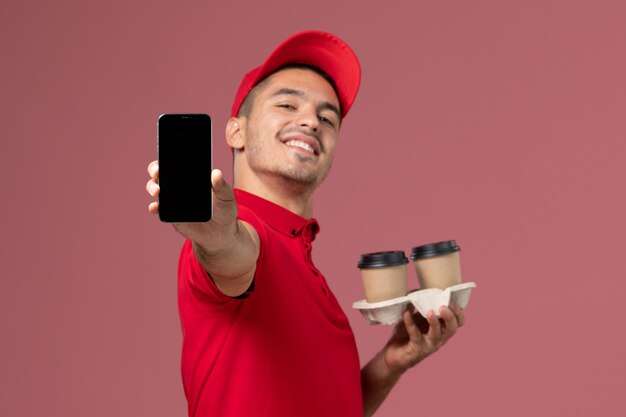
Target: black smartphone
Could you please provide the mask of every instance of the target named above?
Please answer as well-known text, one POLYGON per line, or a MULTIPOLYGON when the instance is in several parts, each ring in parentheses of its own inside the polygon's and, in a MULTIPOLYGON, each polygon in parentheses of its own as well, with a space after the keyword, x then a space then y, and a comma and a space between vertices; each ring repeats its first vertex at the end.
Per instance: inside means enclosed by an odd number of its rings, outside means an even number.
POLYGON ((159 200, 159 216, 161 221, 171 223, 206 222, 211 219, 212 211, 212 190, 211 181, 212 159, 212 127, 210 115, 202 114, 162 114, 158 120, 158 135, 157 144, 158 152, 159 174, 158 182, 160 187, 159 200))

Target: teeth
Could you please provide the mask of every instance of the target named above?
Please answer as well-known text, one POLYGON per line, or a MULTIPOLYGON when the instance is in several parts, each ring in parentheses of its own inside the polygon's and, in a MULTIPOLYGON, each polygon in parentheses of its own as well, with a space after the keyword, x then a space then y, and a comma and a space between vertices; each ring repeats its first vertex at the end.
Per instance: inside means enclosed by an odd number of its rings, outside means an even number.
POLYGON ((303 149, 309 152, 314 153, 314 149, 308 144, 304 142, 297 140, 290 140, 286 142, 286 145, 291 146, 298 147, 303 149))

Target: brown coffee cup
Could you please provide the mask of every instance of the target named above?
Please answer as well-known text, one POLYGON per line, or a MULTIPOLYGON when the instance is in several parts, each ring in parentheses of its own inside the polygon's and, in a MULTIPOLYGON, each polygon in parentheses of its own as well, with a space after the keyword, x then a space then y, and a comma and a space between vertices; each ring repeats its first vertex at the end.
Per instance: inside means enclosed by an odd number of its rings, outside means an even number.
POLYGON ((424 245, 412 248, 411 257, 415 267, 421 289, 432 288, 442 289, 462 283, 460 263, 460 248, 454 240, 424 245))
POLYGON ((360 259, 357 266, 361 270, 361 274, 367 303, 373 303, 405 296, 407 292, 407 276, 406 265, 408 261, 403 251, 389 251, 370 253, 361 255, 360 259))

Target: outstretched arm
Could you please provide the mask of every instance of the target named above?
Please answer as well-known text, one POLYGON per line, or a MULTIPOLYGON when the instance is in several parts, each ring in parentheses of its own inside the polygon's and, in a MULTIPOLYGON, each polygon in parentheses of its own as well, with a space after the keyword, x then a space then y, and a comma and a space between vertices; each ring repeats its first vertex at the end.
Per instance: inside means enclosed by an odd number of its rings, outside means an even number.
MULTIPOLYGON (((202 223, 179 223, 172 225, 183 236, 192 240, 195 256, 211 277, 220 291, 229 296, 237 296, 243 293, 249 288, 254 276, 260 245, 258 234, 250 224, 237 219, 237 205, 232 187, 224 179, 220 170, 213 170, 211 175, 213 198, 213 215, 210 221, 202 223)), ((160 190, 158 182, 158 161, 152 161, 148 167, 150 178, 146 186, 148 193, 153 197, 157 197, 160 190)), ((154 201, 149 204, 149 211, 154 214, 158 214, 158 202, 154 201)))

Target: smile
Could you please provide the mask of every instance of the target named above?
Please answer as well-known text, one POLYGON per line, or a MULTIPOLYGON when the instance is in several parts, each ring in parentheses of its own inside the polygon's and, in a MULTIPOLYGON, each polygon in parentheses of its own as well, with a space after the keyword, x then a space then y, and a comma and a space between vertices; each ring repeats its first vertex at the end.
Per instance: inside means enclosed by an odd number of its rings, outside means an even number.
POLYGON ((287 146, 299 148, 304 150, 312 154, 317 155, 317 154, 312 146, 302 141, 298 140, 287 140, 289 141, 284 142, 287 146))

